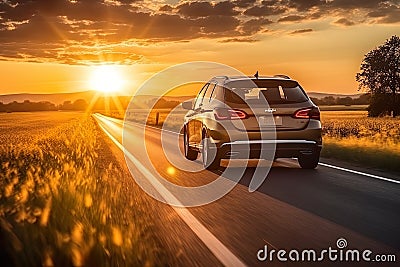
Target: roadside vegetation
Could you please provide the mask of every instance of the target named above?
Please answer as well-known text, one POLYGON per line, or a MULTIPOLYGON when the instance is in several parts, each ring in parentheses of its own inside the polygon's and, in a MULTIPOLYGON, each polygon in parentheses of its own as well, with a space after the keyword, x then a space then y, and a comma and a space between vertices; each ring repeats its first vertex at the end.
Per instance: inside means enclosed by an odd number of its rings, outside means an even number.
POLYGON ((400 118, 383 117, 375 118, 367 117, 367 111, 324 111, 322 116, 324 147, 322 152, 322 156, 335 158, 346 161, 357 162, 363 165, 371 167, 376 167, 389 170, 400 171, 400 118))
MULTIPOLYGON (((77 118, 44 133, 39 130, 36 138, 24 139, 26 131, 18 131, 18 124, 0 133, 0 140, 6 140, 8 136, 12 136, 15 142, 0 142, 0 260, 3 266, 151 266, 161 262, 159 247, 156 240, 152 235, 151 222, 146 214, 146 206, 142 203, 131 184, 124 181, 126 176, 107 145, 104 137, 91 117, 81 113, 77 118)), ((4 118, 14 114, 3 114, 4 118)))

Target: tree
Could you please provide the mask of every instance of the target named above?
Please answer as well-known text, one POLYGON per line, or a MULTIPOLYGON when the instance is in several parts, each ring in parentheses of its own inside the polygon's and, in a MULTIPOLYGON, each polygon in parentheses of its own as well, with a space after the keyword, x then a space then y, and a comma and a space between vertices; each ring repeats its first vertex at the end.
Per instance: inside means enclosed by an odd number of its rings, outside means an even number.
POLYGON ((353 102, 353 99, 350 97, 346 97, 340 98, 339 96, 336 100, 336 103, 339 105, 351 106, 353 102))
POLYGON ((359 84, 359 90, 365 89, 371 96, 369 110, 369 116, 379 116, 388 114, 394 117, 400 114, 399 110, 400 103, 397 94, 400 93, 400 37, 395 35, 394 35, 383 44, 366 54, 360 66, 360 72, 356 74, 356 79, 359 84))
POLYGON ((74 101, 72 105, 74 110, 86 110, 86 109, 88 105, 86 101, 87 100, 81 99, 77 99, 79 100, 74 101))
POLYGON ((353 104, 356 105, 366 105, 370 103, 371 99, 371 95, 368 93, 364 94, 363 94, 358 97, 359 98, 353 99, 353 104))
POLYGON ((64 101, 62 105, 60 107, 61 110, 71 110, 73 109, 73 105, 72 105, 71 101, 64 101))
POLYGON ((336 103, 336 98, 335 98, 332 96, 326 96, 322 98, 323 103, 326 105, 335 105, 336 103))

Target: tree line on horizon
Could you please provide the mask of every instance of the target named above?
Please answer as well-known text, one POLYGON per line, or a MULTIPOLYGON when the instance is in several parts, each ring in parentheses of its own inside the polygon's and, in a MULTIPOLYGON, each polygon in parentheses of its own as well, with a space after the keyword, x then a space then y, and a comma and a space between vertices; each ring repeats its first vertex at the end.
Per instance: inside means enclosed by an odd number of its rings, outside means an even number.
MULTIPOLYGON (((22 112, 45 111, 56 111, 60 110, 69 111, 84 111, 88 109, 89 105, 87 101, 83 99, 79 99, 74 101, 65 101, 61 104, 57 105, 49 101, 31 102, 29 99, 22 102, 15 101, 7 104, 0 102, 0 112, 22 112)), ((354 99, 350 97, 337 97, 329 96, 321 98, 311 98, 315 104, 324 106, 325 105, 331 106, 332 105, 343 105, 347 106, 356 105, 368 105, 370 98, 370 94, 364 94, 359 97, 354 99)), ((112 110, 117 110, 121 108, 125 110, 128 107, 130 99, 125 99, 125 97, 119 97, 118 101, 112 101, 100 98, 95 102, 91 108, 91 110, 103 110, 106 108, 112 110), (114 102, 119 102, 118 104, 114 102)), ((175 100, 166 100, 162 98, 156 102, 154 109, 164 109, 173 108, 180 104, 180 102, 175 100)))
POLYGON ((75 111, 84 110, 88 107, 87 101, 83 99, 79 99, 73 102, 69 101, 65 101, 63 104, 57 105, 48 101, 32 102, 30 100, 26 100, 22 102, 13 101, 13 102, 5 104, 0 101, 0 112, 22 112, 45 111, 69 110, 77 110, 75 111))
POLYGON ((326 96, 322 98, 319 98, 311 97, 311 99, 316 105, 321 106, 325 106, 342 105, 346 106, 359 105, 368 105, 370 102, 371 95, 369 94, 363 94, 356 98, 346 97, 342 97, 326 96))
MULTIPOLYGON (((15 101, 5 104, 0 101, 0 112, 23 112, 46 111, 85 111, 90 108, 92 111, 109 109, 107 110, 119 110, 121 109, 126 110, 131 101, 131 97, 122 96, 117 97, 101 97, 97 99, 92 103, 89 104, 85 99, 78 99, 74 101, 65 101, 61 104, 55 104, 49 101, 44 101, 34 102, 27 100, 20 102, 15 101)), ((166 109, 175 107, 181 103, 173 100, 166 100, 162 98, 156 102, 154 108, 159 109, 165 108, 166 109)), ((140 108, 147 108, 151 101, 146 101, 138 103, 134 101, 133 106, 140 108)))
POLYGON ((55 104, 49 101, 44 101, 34 102, 27 100, 20 102, 15 101, 5 104, 0 101, 0 112, 21 112, 44 111, 86 111, 90 107, 91 110, 104 110, 107 106, 107 109, 119 109, 121 108, 126 109, 129 103, 130 99, 129 97, 116 97, 116 99, 109 97, 100 97, 93 102, 89 104, 85 99, 78 99, 74 101, 65 101, 61 104, 55 104))

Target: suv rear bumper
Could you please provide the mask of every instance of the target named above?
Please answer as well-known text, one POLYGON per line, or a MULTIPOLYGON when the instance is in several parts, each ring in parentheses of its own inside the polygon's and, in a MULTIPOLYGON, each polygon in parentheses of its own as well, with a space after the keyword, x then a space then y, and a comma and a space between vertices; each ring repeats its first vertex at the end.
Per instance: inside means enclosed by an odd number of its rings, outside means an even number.
POLYGON ((221 158, 243 159, 250 158, 259 158, 263 153, 267 153, 268 157, 275 149, 275 153, 274 157, 277 158, 299 157, 301 155, 308 155, 320 152, 322 146, 315 141, 305 140, 247 140, 243 141, 235 141, 222 144, 219 149, 221 158))

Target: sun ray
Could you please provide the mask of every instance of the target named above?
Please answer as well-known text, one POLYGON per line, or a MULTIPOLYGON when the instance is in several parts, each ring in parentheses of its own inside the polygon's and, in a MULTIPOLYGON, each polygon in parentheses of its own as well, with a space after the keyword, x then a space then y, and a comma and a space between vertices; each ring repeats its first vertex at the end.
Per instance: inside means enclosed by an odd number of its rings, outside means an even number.
POLYGON ((100 92, 96 92, 90 101, 89 106, 88 104, 86 111, 84 112, 88 113, 92 111, 100 96, 100 92))
POLYGON ((124 116, 125 112, 125 110, 122 105, 118 97, 119 96, 112 96, 111 98, 116 107, 119 114, 120 115, 124 116))

